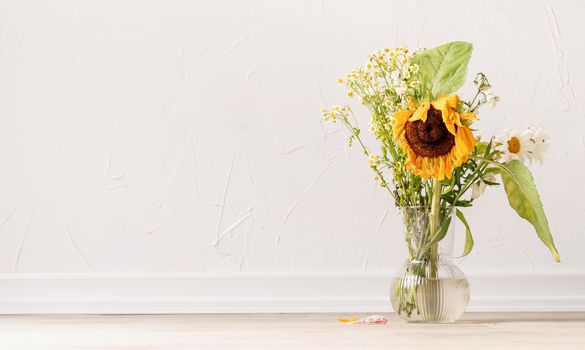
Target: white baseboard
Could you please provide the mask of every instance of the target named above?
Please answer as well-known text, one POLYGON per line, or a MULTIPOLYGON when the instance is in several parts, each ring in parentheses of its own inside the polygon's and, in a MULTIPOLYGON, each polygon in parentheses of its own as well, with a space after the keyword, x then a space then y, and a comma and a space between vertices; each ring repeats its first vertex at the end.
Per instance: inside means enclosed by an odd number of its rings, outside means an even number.
MULTIPOLYGON (((57 313, 100 314, 190 313, 249 313, 392 312, 388 297, 391 276, 385 274, 356 273, 348 274, 129 274, 0 274, 0 314, 57 313)), ((469 275, 472 296, 468 311, 585 311, 585 273, 494 275, 469 275)))

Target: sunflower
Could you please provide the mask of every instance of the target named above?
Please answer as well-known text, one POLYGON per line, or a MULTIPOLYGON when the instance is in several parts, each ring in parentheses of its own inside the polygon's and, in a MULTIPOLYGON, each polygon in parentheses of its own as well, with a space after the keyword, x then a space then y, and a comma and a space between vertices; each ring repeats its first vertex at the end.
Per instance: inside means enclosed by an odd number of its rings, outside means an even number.
POLYGON ((409 101, 408 108, 394 113, 393 135, 395 139, 407 155, 406 167, 415 174, 425 178, 443 179, 452 177, 453 170, 467 160, 469 155, 475 146, 476 141, 469 127, 463 124, 463 121, 477 119, 473 113, 459 113, 455 110, 460 102, 459 96, 453 95, 443 96, 431 102, 422 102, 416 107, 413 100, 409 101))

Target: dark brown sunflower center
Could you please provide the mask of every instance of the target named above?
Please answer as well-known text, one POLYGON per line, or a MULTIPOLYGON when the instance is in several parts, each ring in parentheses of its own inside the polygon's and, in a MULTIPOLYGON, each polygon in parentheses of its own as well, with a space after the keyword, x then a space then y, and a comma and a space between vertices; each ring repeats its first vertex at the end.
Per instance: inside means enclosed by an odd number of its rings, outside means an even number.
POLYGON ((441 156, 449 153, 455 144, 454 136, 448 131, 442 119, 441 111, 435 109, 431 106, 428 112, 426 123, 420 120, 412 122, 407 122, 405 128, 405 134, 406 140, 414 152, 419 156, 432 158, 441 156))

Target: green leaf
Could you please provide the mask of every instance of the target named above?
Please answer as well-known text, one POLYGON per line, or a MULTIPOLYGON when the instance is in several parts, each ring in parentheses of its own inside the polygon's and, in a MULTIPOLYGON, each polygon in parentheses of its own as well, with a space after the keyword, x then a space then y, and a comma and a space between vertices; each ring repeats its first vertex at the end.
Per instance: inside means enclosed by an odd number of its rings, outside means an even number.
POLYGON ((427 50, 414 56, 412 60, 414 63, 418 64, 423 88, 427 93, 431 93, 433 97, 437 97, 442 94, 448 94, 454 92, 464 84, 467 72, 467 66, 471 56, 472 50, 472 44, 464 42, 451 42, 432 49, 427 50))
POLYGON ((466 219, 461 211, 457 209, 456 214, 459 219, 464 225, 466 229, 466 235, 463 254, 459 257, 464 257, 470 253, 474 245, 474 241, 471 233, 469 225, 466 219))
POLYGON ((527 220, 533 225, 540 240, 548 247, 552 254, 555 261, 560 262, 560 256, 555 246, 545 213, 530 170, 519 160, 512 160, 505 165, 501 164, 501 175, 510 206, 517 212, 519 216, 527 220))
POLYGON ((444 220, 437 231, 432 237, 429 243, 428 244, 429 247, 436 243, 437 243, 443 239, 446 235, 451 221, 451 217, 448 217, 448 218, 444 220))
POLYGON ((478 141, 475 147, 476 154, 481 154, 485 155, 486 151, 488 147, 488 142, 478 141))

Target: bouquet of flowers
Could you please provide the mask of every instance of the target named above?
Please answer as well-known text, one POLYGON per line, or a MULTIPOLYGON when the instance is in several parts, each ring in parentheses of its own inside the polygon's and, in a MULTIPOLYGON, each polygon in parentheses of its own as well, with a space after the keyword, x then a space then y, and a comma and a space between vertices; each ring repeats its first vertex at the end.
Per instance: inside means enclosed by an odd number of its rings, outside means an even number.
MULTIPOLYGON (((499 137, 481 139, 476 128, 480 108, 487 104, 494 106, 500 99, 491 92, 491 86, 485 74, 479 72, 473 81, 477 90, 470 99, 463 99, 455 93, 464 84, 473 45, 465 42, 451 42, 432 49, 419 49, 411 51, 404 47, 382 49, 370 54, 365 65, 355 69, 337 82, 346 87, 348 97, 359 98, 370 114, 369 130, 379 143, 379 151, 374 152, 366 146, 351 108, 347 106, 334 106, 321 112, 326 122, 340 123, 349 130, 349 147, 357 143, 366 155, 375 180, 391 195, 399 208, 420 208, 428 219, 414 246, 409 242, 409 260, 426 261, 424 273, 436 276, 436 266, 438 258, 438 244, 445 236, 450 225, 453 211, 466 228, 463 257, 470 253, 474 243, 470 228, 461 208, 471 207, 488 186, 503 184, 510 205, 520 217, 526 219, 534 228, 538 237, 551 252, 554 260, 560 261, 532 175, 526 164, 541 162, 549 144, 548 138, 541 128, 529 128, 523 131, 508 129, 499 137)), ((408 211, 403 211, 408 235, 411 229, 408 211)), ((398 312, 409 309, 406 303, 398 312)))

